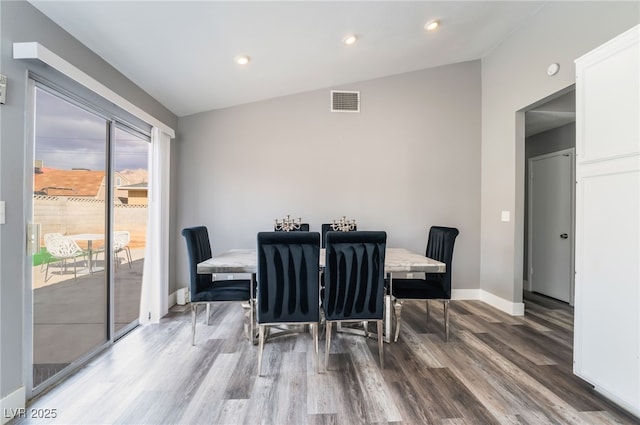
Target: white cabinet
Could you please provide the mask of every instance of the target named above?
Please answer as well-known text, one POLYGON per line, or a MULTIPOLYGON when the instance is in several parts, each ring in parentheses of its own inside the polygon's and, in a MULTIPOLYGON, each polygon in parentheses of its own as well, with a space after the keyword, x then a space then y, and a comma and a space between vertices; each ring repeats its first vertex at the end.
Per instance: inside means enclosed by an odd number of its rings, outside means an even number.
POLYGON ((576 257, 574 359, 574 373, 594 385, 595 389, 634 414, 640 416, 640 110, 639 27, 637 26, 576 60, 576 153, 576 257))

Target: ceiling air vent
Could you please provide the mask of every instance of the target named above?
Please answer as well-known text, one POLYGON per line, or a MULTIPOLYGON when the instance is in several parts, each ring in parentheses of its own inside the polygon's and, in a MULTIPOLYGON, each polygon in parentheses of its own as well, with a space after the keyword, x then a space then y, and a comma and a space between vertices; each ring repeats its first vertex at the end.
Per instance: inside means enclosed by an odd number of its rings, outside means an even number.
POLYGON ((360 112, 360 91, 343 91, 331 90, 331 112, 360 112))

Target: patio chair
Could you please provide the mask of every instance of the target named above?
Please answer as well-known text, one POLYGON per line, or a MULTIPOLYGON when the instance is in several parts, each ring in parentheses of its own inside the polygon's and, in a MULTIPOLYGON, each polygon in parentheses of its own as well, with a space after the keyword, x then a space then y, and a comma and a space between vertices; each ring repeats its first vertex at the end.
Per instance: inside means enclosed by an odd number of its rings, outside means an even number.
POLYGON ((78 256, 83 256, 86 264, 87 260, 87 253, 79 247, 77 243, 72 239, 63 235, 57 236, 53 235, 45 238, 45 245, 48 252, 53 258, 53 260, 48 262, 45 273, 45 283, 49 279, 48 275, 49 267, 52 263, 60 262, 65 271, 67 266, 67 260, 73 260, 74 272, 74 279, 77 279, 77 265, 76 260, 78 256))
MULTIPOLYGON (((61 233, 57 233, 53 232, 55 233, 48 233, 44 234, 43 238, 45 243, 45 248, 47 245, 47 243, 51 243, 49 241, 53 238, 61 237, 64 235, 61 233)), ((51 261, 51 259, 46 257, 44 257, 40 265, 40 272, 44 271, 46 264, 47 263, 51 261)))
POLYGON ((113 246, 115 267, 118 267, 119 263, 118 253, 123 252, 126 254, 126 258, 130 269, 132 266, 132 259, 130 250, 129 246, 130 240, 130 231, 115 231, 114 234, 113 246))

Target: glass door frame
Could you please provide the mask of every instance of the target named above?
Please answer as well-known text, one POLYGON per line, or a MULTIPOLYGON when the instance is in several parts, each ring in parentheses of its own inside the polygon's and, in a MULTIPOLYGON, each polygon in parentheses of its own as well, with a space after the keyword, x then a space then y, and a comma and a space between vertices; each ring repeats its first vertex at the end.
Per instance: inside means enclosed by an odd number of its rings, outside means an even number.
MULTIPOLYGON (((31 399, 73 373, 138 325, 137 320, 124 327, 119 333, 115 332, 113 264, 113 239, 114 211, 113 205, 115 189, 113 180, 115 131, 116 127, 129 132, 142 135, 150 140, 150 136, 125 122, 102 110, 97 106, 77 95, 37 75, 30 73, 27 83, 27 93, 25 105, 27 117, 25 152, 25 182, 24 201, 26 222, 33 225, 34 206, 33 201, 34 176, 33 172, 35 147, 36 99, 36 88, 42 89, 59 98, 106 120, 105 135, 105 241, 104 249, 107 290, 107 317, 105 318, 106 338, 103 343, 85 353, 73 361, 63 370, 34 387, 33 377, 34 357, 34 309, 32 252, 27 245, 25 260, 24 310, 23 323, 23 351, 22 368, 27 399, 31 399)), ((40 243, 38 233, 36 247, 40 243)))

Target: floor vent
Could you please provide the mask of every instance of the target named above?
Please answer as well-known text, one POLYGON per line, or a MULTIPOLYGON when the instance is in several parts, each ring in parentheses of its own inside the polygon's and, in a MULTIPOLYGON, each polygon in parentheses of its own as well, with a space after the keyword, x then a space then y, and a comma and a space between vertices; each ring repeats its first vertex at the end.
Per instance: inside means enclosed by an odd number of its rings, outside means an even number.
POLYGON ((331 90, 331 112, 360 112, 360 91, 341 91, 331 90))

